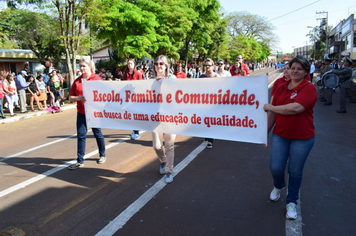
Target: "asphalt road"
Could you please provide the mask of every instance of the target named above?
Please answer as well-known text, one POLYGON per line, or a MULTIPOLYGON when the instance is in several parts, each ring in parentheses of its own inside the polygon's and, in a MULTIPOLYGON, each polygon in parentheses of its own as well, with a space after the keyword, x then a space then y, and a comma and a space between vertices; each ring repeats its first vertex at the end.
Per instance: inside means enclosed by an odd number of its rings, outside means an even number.
MULTIPOLYGON (((273 186, 269 168, 269 148, 254 144, 216 140, 213 149, 205 149, 203 139, 178 135, 175 144, 175 171, 176 175, 172 184, 166 185, 158 171, 159 162, 152 148, 151 132, 143 132, 139 140, 129 140, 130 130, 103 130, 107 151, 107 161, 103 164, 95 163, 98 157, 96 143, 91 131, 88 134, 85 167, 71 172, 67 167, 76 158, 76 130, 75 126, 76 110, 72 109, 56 114, 47 114, 0 125, 1 139, 0 156, 0 233, 11 227, 28 235, 177 235, 310 235, 356 235, 356 230, 354 226, 356 205, 353 196, 356 189, 355 154, 355 131, 356 104, 348 104, 348 114, 336 114, 339 96, 338 91, 334 97, 334 104, 327 107, 318 102, 315 108, 316 142, 305 167, 303 184, 301 190, 301 213, 296 221, 285 220, 285 189, 279 202, 270 202, 269 194, 273 186)), ((262 75, 269 74, 269 83, 277 78, 281 72, 269 68, 255 72, 251 75, 262 75)))

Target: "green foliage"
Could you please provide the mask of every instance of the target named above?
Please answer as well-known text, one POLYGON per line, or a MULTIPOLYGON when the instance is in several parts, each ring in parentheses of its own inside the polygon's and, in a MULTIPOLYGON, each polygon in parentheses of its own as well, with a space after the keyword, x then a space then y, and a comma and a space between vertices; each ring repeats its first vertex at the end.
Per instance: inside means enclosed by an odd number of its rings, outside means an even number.
POLYGON ((15 10, 7 9, 2 12, 1 21, 2 30, 3 34, 7 36, 8 41, 11 42, 9 46, 17 44, 19 48, 32 50, 36 55, 40 61, 45 60, 51 60, 57 66, 64 51, 64 49, 59 38, 59 31, 58 20, 44 13, 40 13, 24 10, 15 10))
POLYGON ((230 54, 228 46, 228 37, 226 29, 227 25, 227 23, 226 19, 220 18, 219 18, 213 28, 210 35, 210 40, 204 44, 200 45, 200 47, 205 49, 204 51, 200 49, 199 52, 201 55, 201 59, 208 58, 213 58, 216 60, 222 58, 228 61, 230 58, 230 54), (202 53, 205 51, 205 54, 202 53))
POLYGON ((116 60, 111 59, 109 60, 100 60, 95 63, 95 67, 97 71, 100 71, 101 68, 104 68, 105 70, 105 71, 109 69, 112 73, 114 73, 117 66, 121 67, 119 68, 123 68, 125 67, 121 64, 119 65, 116 60))
POLYGON ((164 54, 168 56, 179 57, 177 51, 183 44, 183 40, 191 27, 194 14, 193 9, 188 8, 182 0, 167 0, 163 2, 159 0, 139 0, 135 1, 117 0, 103 0, 103 7, 102 12, 106 12, 106 14, 98 14, 93 21, 92 29, 96 32, 98 32, 97 37, 104 40, 106 44, 111 44, 118 52, 119 56, 126 58, 132 57, 139 58, 146 56, 155 56, 159 54, 164 54))
POLYGON ((239 54, 243 55, 246 60, 260 62, 264 60, 269 56, 271 49, 271 44, 275 42, 275 36, 272 31, 274 26, 267 22, 265 18, 260 16, 251 14, 247 12, 233 12, 226 16, 228 23, 228 31, 230 35, 231 39, 229 45, 231 57, 234 61, 239 54))
POLYGON ((200 55, 199 56, 198 60, 203 60, 207 57, 213 57, 215 54, 215 59, 217 59, 219 50, 212 50, 212 47, 215 46, 219 47, 221 42, 223 42, 225 37, 224 32, 226 27, 221 21, 221 16, 219 12, 220 8, 220 3, 216 0, 208 0, 210 1, 202 0, 185 0, 186 4, 194 10, 196 18, 191 28, 187 33, 182 51, 182 56, 185 61, 189 61, 188 56, 191 50, 196 54, 200 55))
POLYGON ((274 36, 271 32, 273 26, 266 22, 263 17, 246 13, 232 13, 224 17, 221 13, 219 0, 86 0, 76 1, 62 0, 54 0, 50 2, 42 0, 20 0, 18 1, 7 1, 12 8, 18 8, 19 4, 29 4, 34 3, 37 7, 46 3, 52 4, 42 8, 44 13, 15 10, 0 17, 1 37, 0 46, 6 45, 13 47, 27 48, 36 52, 39 58, 55 58, 56 62, 61 56, 66 55, 71 61, 66 63, 69 69, 74 65, 74 56, 88 54, 94 48, 99 48, 105 45, 112 45, 114 49, 111 59, 114 65, 131 57, 140 59, 145 56, 154 57, 160 54, 164 54, 175 59, 191 62, 193 54, 199 56, 198 61, 209 57, 215 60, 221 58, 233 61, 241 53, 247 60, 256 61, 262 61, 269 55, 271 42, 274 36), (73 14, 66 14, 65 9, 70 9, 73 14))
POLYGON ((159 26, 155 16, 152 12, 144 11, 139 7, 132 3, 120 0, 104 0, 102 5, 106 7, 106 9, 101 10, 107 14, 98 14, 93 21, 92 29, 96 32, 98 39, 103 39, 105 44, 111 44, 115 50, 117 50, 119 55, 126 58, 133 57, 151 56, 148 52, 154 41, 157 41, 157 35, 154 28, 159 26))
MULTIPOLYGON (((322 20, 320 26, 313 27, 313 30, 309 32, 306 36, 310 38, 310 41, 314 43, 315 45, 309 52, 310 55, 316 59, 319 60, 324 58, 324 56, 326 49, 326 29, 327 25, 325 20, 322 20)), ((332 27, 329 26, 329 32, 331 31, 332 27)))

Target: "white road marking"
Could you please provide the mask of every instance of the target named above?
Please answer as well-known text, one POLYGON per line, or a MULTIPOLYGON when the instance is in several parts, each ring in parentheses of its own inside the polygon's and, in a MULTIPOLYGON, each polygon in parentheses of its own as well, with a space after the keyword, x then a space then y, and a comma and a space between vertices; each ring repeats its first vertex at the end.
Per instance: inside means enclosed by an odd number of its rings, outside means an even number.
MULTIPOLYGON (((112 235, 124 226, 132 216, 138 212, 141 208, 163 189, 166 185, 164 178, 166 177, 163 177, 157 182, 149 189, 134 202, 129 206, 112 221, 96 234, 96 236, 108 236, 112 235)), ((173 172, 175 176, 188 165, 191 161, 195 159, 196 156, 206 148, 206 142, 203 142, 194 150, 182 161, 175 167, 173 172)))
MULTIPOLYGON (((0 162, 5 160, 8 159, 15 157, 17 157, 26 153, 42 148, 50 145, 55 144, 59 142, 64 141, 71 138, 75 137, 78 134, 75 134, 70 136, 54 141, 41 145, 34 147, 18 153, 16 153, 12 155, 5 157, 1 159, 0 158, 0 162)), ((90 131, 92 130, 88 130, 88 132, 90 131)))
MULTIPOLYGON (((76 162, 76 160, 72 160, 67 162, 66 163, 49 170, 43 173, 25 181, 11 187, 0 192, 0 197, 6 196, 7 195, 20 189, 27 187, 27 186, 36 182, 57 172, 67 167, 71 164, 77 163, 76 162)), ((130 139, 129 137, 127 138, 123 138, 108 145, 105 146, 106 150, 111 148, 125 141, 130 139)), ((98 154, 98 150, 96 150, 89 153, 84 156, 84 159, 86 159, 97 154, 98 154)))
POLYGON ((281 74, 273 81, 268 85, 268 89, 272 88, 272 87, 277 79, 283 76, 283 73, 279 73, 281 74))

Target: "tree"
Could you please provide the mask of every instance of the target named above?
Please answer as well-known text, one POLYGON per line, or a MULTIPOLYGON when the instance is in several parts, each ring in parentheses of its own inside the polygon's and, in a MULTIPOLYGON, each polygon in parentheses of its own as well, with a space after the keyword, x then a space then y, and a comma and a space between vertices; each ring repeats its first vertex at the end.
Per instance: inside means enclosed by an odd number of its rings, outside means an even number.
POLYGON ((230 47, 232 58, 236 58, 236 56, 240 54, 244 56, 247 60, 258 61, 262 61, 267 58, 270 53, 271 49, 271 45, 275 44, 277 38, 272 31, 274 29, 273 25, 266 21, 265 17, 260 16, 251 14, 247 12, 234 12, 227 15, 226 19, 228 20, 228 31, 231 37, 230 47))
POLYGON ((233 38, 241 34, 248 36, 248 35, 254 37, 258 41, 264 41, 270 44, 275 42, 276 37, 273 31, 274 28, 272 24, 267 21, 266 18, 258 15, 251 14, 247 12, 234 12, 227 15, 228 25, 228 31, 233 38))
POLYGON ((188 8, 183 0, 167 0, 163 3, 159 0, 140 0, 136 1, 118 0, 105 0, 103 6, 105 6, 107 14, 98 15, 95 20, 92 26, 94 31, 98 32, 97 37, 104 40, 106 44, 111 44, 121 57, 127 58, 131 57, 138 58, 145 56, 155 56, 159 54, 164 54, 168 56, 179 57, 177 50, 182 46, 182 42, 192 25, 192 20, 193 10, 188 8))
POLYGON ((84 22, 91 14, 95 14, 97 10, 97 6, 99 6, 101 1, 99 0, 66 0, 62 1, 58 0, 51 0, 57 11, 59 19, 60 25, 60 39, 61 39, 65 49, 66 62, 69 74, 69 81, 71 85, 75 79, 76 69, 76 59, 77 55, 80 45, 81 40, 83 40, 83 37, 88 37, 83 34, 84 22))
MULTIPOLYGON (((153 0, 158 7, 152 8, 147 8, 148 11, 154 12, 157 18, 159 25, 156 29, 156 31, 159 36, 157 42, 153 45, 152 50, 154 56, 158 55, 163 54, 170 56, 174 58, 180 58, 178 51, 184 44, 184 40, 187 36, 192 28, 193 24, 196 20, 196 14, 194 10, 187 5, 185 0, 165 0, 163 5, 161 0, 153 0), (168 42, 170 43, 163 43, 168 42)), ((142 2, 138 4, 143 5, 142 2)))
MULTIPOLYGON (((324 58, 324 56, 326 49, 326 31, 327 23, 325 19, 323 19, 320 24, 320 26, 316 26, 313 30, 313 32, 311 32, 305 36, 311 38, 309 39, 315 43, 315 47, 312 49, 311 49, 309 53, 316 56, 313 57, 316 59, 320 59, 324 58), (314 36, 314 32, 315 30, 315 34, 314 36), (314 51, 315 49, 315 53, 314 51)), ((330 25, 328 31, 330 32, 332 28, 330 25)))
POLYGON ((7 0, 8 6, 11 8, 17 8, 19 4, 37 4, 40 6, 45 3, 49 2, 53 5, 47 6, 49 10, 52 6, 56 10, 55 14, 59 21, 60 31, 56 37, 60 39, 63 46, 65 50, 66 62, 69 74, 69 82, 71 83, 75 80, 76 66, 76 59, 80 44, 80 42, 90 41, 88 40, 82 40, 89 36, 84 34, 83 35, 84 22, 87 17, 97 12, 98 6, 100 6, 100 0, 52 0, 48 1, 44 0, 19 0, 15 1, 11 0, 7 0))
POLYGON ((220 15, 219 13, 220 5, 219 1, 215 0, 206 1, 204 0, 192 1, 194 0, 186 0, 186 4, 193 9, 196 14, 196 19, 193 25, 189 31, 188 31, 184 41, 183 57, 186 62, 188 62, 188 55, 191 47, 195 53, 199 53, 199 60, 204 55, 209 54, 205 46, 213 43, 211 35, 214 33, 215 26, 220 22, 220 15))
POLYGON ((198 46, 197 49, 199 52, 200 56, 204 59, 209 57, 210 58, 218 59, 223 58, 227 60, 230 59, 230 54, 228 44, 227 29, 226 31, 227 24, 227 20, 223 18, 219 18, 219 19, 214 25, 210 37, 211 40, 208 41, 204 44, 198 46))
POLYGON ((13 40, 11 40, 10 35, 9 29, 11 28, 10 25, 9 19, 7 16, 9 10, 5 10, 1 12, 0 17, 0 48, 14 49, 18 49, 19 47, 17 43, 13 40))
POLYGON ((154 28, 159 26, 154 13, 146 11, 132 3, 121 0, 103 0, 102 10, 104 13, 104 6, 106 10, 106 14, 97 15, 97 17, 92 19, 92 27, 93 31, 97 32, 97 38, 104 40, 104 44, 111 44, 118 53, 119 57, 129 58, 132 57, 140 58, 144 56, 151 56, 148 52, 153 43, 157 41, 157 35, 154 28))
POLYGON ((64 52, 64 49, 60 41, 57 36, 58 29, 58 20, 55 19, 43 13, 39 13, 25 10, 17 10, 7 9, 2 12, 2 17, 6 22, 1 21, 0 24, 3 25, 3 30, 9 39, 23 49, 29 49, 33 51, 41 62, 51 60, 57 67, 64 52))

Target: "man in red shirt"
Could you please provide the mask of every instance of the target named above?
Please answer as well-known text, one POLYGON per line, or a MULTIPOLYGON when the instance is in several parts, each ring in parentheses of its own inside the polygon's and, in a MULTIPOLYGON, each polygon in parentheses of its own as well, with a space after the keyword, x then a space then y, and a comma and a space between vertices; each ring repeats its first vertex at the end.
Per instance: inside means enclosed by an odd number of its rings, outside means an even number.
MULTIPOLYGON (((241 55, 239 55, 236 60, 237 61, 241 63, 243 71, 244 71, 245 76, 249 76, 249 70, 248 66, 244 63, 243 62, 243 56, 241 55)), ((230 70, 231 75, 234 76, 235 72, 235 68, 233 65, 230 70)))

